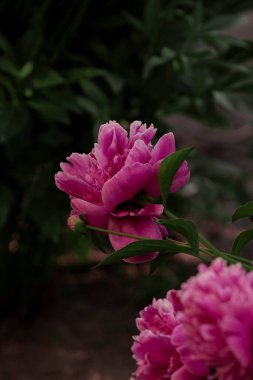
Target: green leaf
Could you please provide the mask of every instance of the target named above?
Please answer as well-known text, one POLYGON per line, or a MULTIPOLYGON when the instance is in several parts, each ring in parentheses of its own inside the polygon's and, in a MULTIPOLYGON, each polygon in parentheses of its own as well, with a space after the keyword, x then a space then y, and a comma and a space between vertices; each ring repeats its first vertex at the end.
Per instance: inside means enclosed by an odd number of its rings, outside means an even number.
POLYGON ((93 67, 77 67, 68 70, 64 72, 64 77, 67 79, 68 83, 72 83, 79 82, 85 79, 86 78, 94 78, 103 76, 105 70, 93 67))
POLYGON ((193 149, 193 147, 188 147, 190 148, 186 148, 179 150, 172 154, 166 157, 160 164, 158 177, 159 185, 163 201, 165 208, 167 208, 167 200, 172 183, 175 175, 183 162, 189 155, 193 149))
POLYGON ((14 77, 18 77, 18 72, 17 68, 14 63, 10 60, 6 58, 0 58, 0 70, 14 77))
POLYGON ((82 97, 84 96, 79 96, 77 99, 77 103, 80 108, 90 114, 95 117, 99 114, 99 109, 97 105, 92 101, 88 98, 82 97))
POLYGON ((231 254, 235 255, 235 256, 239 255, 240 252, 243 248, 249 241, 253 239, 253 229, 248 230, 244 231, 237 236, 234 242, 232 247, 231 254))
POLYGON ((143 72, 143 79, 147 79, 148 77, 155 68, 163 65, 167 63, 172 60, 175 56, 175 52, 169 48, 168 47, 164 47, 161 51, 161 55, 159 56, 153 56, 150 58, 148 60, 144 67, 143 72))
POLYGON ((19 79, 23 79, 30 75, 33 69, 33 63, 31 62, 27 62, 19 69, 17 69, 16 65, 10 60, 6 58, 0 58, 0 70, 10 75, 15 78, 19 79))
POLYGON ((25 79, 27 77, 32 73, 34 66, 32 62, 26 62, 19 71, 18 73, 18 77, 21 79, 25 79))
POLYGON ((249 217, 253 216, 253 201, 250 201, 243 205, 238 208, 235 212, 232 217, 232 222, 236 221, 237 220, 245 217, 249 217))
POLYGON ((150 252, 169 253, 175 254, 180 252, 183 253, 189 253, 192 251, 187 247, 182 244, 177 244, 173 242, 166 240, 156 240, 148 239, 146 240, 134 242, 119 250, 112 254, 104 260, 100 262, 97 266, 103 266, 109 264, 115 263, 120 261, 123 259, 132 257, 136 256, 140 256, 150 252))
POLYGON ((12 46, 6 38, 1 34, 0 35, 0 50, 1 50, 6 53, 10 56, 13 57, 14 55, 13 47, 12 46))
POLYGON ((44 100, 31 100, 33 101, 28 101, 27 104, 33 109, 40 113, 42 117, 46 120, 54 121, 59 122, 66 124, 69 124, 70 120, 68 114, 62 107, 44 100))
POLYGON ((104 71, 103 75, 102 75, 109 86, 114 94, 118 94, 121 90, 124 84, 124 82, 122 78, 119 75, 113 74, 105 70, 104 71))
POLYGON ((65 81, 63 77, 57 72, 54 70, 48 70, 46 73, 39 78, 34 79, 33 84, 33 88, 36 89, 44 89, 54 87, 60 85, 61 85, 66 82, 65 81))
POLYGON ((199 238, 198 231, 196 226, 192 221, 178 218, 179 219, 171 220, 160 220, 159 223, 169 228, 170 229, 175 231, 185 237, 191 246, 192 250, 197 256, 199 252, 199 238))
POLYGON ((26 109, 21 107, 22 106, 10 105, 3 105, 3 107, 0 111, 0 143, 4 143, 9 140, 22 131, 23 127, 24 129, 27 124, 29 118, 26 109))
POLYGON ((79 114, 81 113, 81 110, 78 104, 79 96, 73 92, 69 89, 67 90, 62 88, 58 88, 56 89, 50 89, 50 91, 45 91, 45 95, 50 103, 51 103, 58 106, 66 111, 70 111, 79 114))
POLYGON ((0 227, 2 227, 5 223, 9 214, 13 198, 12 193, 6 186, 1 185, 0 188, 0 201, 1 205, 0 210, 0 227))

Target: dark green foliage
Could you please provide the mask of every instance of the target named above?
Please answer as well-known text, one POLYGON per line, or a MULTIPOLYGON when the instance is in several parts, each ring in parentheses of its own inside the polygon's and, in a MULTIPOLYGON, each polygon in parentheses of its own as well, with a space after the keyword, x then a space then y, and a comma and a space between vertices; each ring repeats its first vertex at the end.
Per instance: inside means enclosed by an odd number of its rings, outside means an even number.
POLYGON ((237 236, 233 244, 232 251, 231 249, 231 254, 236 255, 236 256, 240 254, 241 250, 243 249, 245 245, 253 239, 253 229, 252 229, 241 232, 238 236, 237 236))
POLYGON ((186 148, 179 150, 165 158, 162 162, 159 168, 159 176, 158 174, 159 185, 164 206, 166 209, 168 206, 168 199, 171 186, 175 175, 182 164, 189 155, 191 152, 193 148, 191 146, 190 148, 186 148))
POLYGON ((187 247, 182 244, 178 244, 172 241, 168 240, 157 240, 148 239, 144 240, 138 241, 132 243, 121 249, 112 254, 99 263, 97 266, 98 267, 110 264, 121 261, 122 259, 129 258, 136 256, 140 256, 147 253, 152 252, 158 252, 161 254, 171 255, 177 253, 191 253, 191 249, 187 247))
POLYGON ((238 208, 234 213, 232 217, 232 220, 233 222, 239 219, 247 217, 250 218, 253 216, 253 201, 250 201, 246 203, 238 208))
POLYGON ((189 243, 193 252, 197 255, 198 255, 199 251, 199 240, 198 231, 196 226, 192 221, 184 219, 179 218, 177 219, 169 220, 163 219, 165 220, 159 220, 159 223, 163 225, 167 228, 168 228, 168 231, 175 231, 184 237, 189 243))
POLYGON ((194 116, 212 125, 224 125, 226 121, 223 110, 235 106, 241 94, 253 94, 252 67, 253 46, 251 42, 239 40, 223 33, 223 29, 235 20, 238 12, 252 7, 251 1, 211 1, 179 0, 165 1, 159 0, 118 2, 114 0, 106 1, 89 1, 15 0, 11 4, 6 0, 2 0, 0 4, 0 158, 2 170, 0 192, 1 207, 0 214, 1 237, 0 246, 0 301, 15 302, 24 309, 30 306, 35 287, 47 279, 50 269, 59 255, 71 249, 80 250, 78 239, 69 239, 65 225, 69 209, 68 198, 55 189, 54 174, 59 169, 59 162, 73 151, 89 152, 100 123, 112 118, 123 122, 137 119, 160 122, 162 116, 178 112, 194 116))

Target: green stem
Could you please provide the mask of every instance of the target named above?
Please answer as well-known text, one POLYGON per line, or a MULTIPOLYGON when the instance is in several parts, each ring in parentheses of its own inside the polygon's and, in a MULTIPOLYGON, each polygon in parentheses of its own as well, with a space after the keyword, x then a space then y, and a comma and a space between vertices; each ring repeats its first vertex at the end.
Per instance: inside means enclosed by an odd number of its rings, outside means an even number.
POLYGON ((112 235, 122 236, 125 237, 129 237, 138 240, 153 240, 142 236, 141 236, 125 233, 120 232, 111 230, 109 230, 97 227, 89 225, 86 225, 86 227, 87 229, 95 231, 112 235))
MULTIPOLYGON (((199 232, 199 240, 207 248, 199 247, 199 252, 204 253, 204 254, 213 257, 211 258, 221 257, 229 263, 234 264, 240 262, 244 268, 249 270, 253 270, 253 267, 251 261, 245 258, 240 257, 236 257, 228 253, 219 250, 212 244, 201 234, 199 232)), ((137 235, 130 234, 101 228, 89 225, 85 225, 87 229, 95 231, 102 233, 113 235, 127 237, 138 240, 143 241, 148 241, 152 240, 152 239, 137 235)), ((198 257, 195 254, 191 253, 191 246, 187 244, 167 238, 166 240, 168 240, 172 242, 183 246, 189 249, 189 253, 185 252, 185 253, 194 257, 198 257)), ((166 211, 166 215, 173 219, 178 219, 175 215, 170 212, 166 211)), ((209 261, 207 258, 202 256, 201 259, 209 261)))

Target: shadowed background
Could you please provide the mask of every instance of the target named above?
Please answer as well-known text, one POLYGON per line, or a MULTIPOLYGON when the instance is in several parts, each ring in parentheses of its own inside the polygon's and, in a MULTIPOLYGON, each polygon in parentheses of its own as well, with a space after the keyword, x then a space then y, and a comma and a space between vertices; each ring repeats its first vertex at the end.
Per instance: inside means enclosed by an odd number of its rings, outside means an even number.
POLYGON ((233 239, 244 225, 239 223, 229 226, 230 216, 236 207, 252 198, 253 145, 252 141, 253 61, 252 1, 232 1, 158 0, 118 2, 114 0, 106 1, 13 1, 11 7, 8 1, 1 0, 0 5, 0 158, 1 165, 0 202, 0 303, 1 311, 0 378, 4 380, 64 379, 107 380, 128 379, 134 367, 130 354, 131 335, 135 333, 134 320, 139 309, 149 302, 152 297, 164 295, 168 288, 177 286, 196 270, 196 263, 182 258, 169 259, 167 266, 149 277, 147 264, 139 267, 124 264, 94 271, 88 269, 104 256, 91 245, 90 239, 67 231, 66 222, 69 211, 69 199, 54 187, 54 174, 59 170, 59 163, 72 152, 89 152, 96 139, 99 125, 111 119, 116 120, 126 126, 135 119, 148 123, 153 122, 158 129, 158 136, 173 129, 179 147, 193 145, 197 148, 189 161, 193 180, 180 192, 171 197, 171 209, 183 217, 193 218, 201 230, 222 248, 229 248, 233 239))

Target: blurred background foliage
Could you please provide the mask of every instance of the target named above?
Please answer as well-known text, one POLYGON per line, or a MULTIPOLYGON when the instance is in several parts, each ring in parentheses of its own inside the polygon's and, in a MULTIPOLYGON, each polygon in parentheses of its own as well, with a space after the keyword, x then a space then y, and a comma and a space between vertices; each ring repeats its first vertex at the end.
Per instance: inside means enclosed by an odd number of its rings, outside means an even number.
MULTIPOLYGON (((54 187, 54 176, 60 162, 73 151, 88 152, 96 138, 99 125, 111 119, 124 123, 137 119, 159 125, 160 135, 169 128, 164 119, 170 115, 179 114, 194 118, 211 127, 230 128, 232 114, 238 110, 249 110, 252 104, 253 78, 252 74, 253 42, 236 37, 226 32, 228 27, 234 24, 242 12, 253 8, 253 2, 244 0, 203 1, 189 0, 108 1, 74 0, 13 1, 1 0, 0 6, 0 157, 2 169, 0 191, 0 225, 1 229, 0 252, 0 301, 7 312, 18 309, 26 313, 38 298, 39 290, 48 279, 58 257, 70 250, 75 250, 78 256, 85 260, 88 244, 87 240, 66 231, 65 223, 69 208, 68 198, 54 187)), ((207 216, 214 212, 213 207, 225 186, 229 199, 245 200, 247 193, 242 184, 243 177, 239 169, 221 160, 211 162, 196 154, 192 164, 193 176, 201 189, 202 198, 196 199, 201 212, 207 216)), ((189 207, 182 197, 176 196, 174 204, 189 207)))

